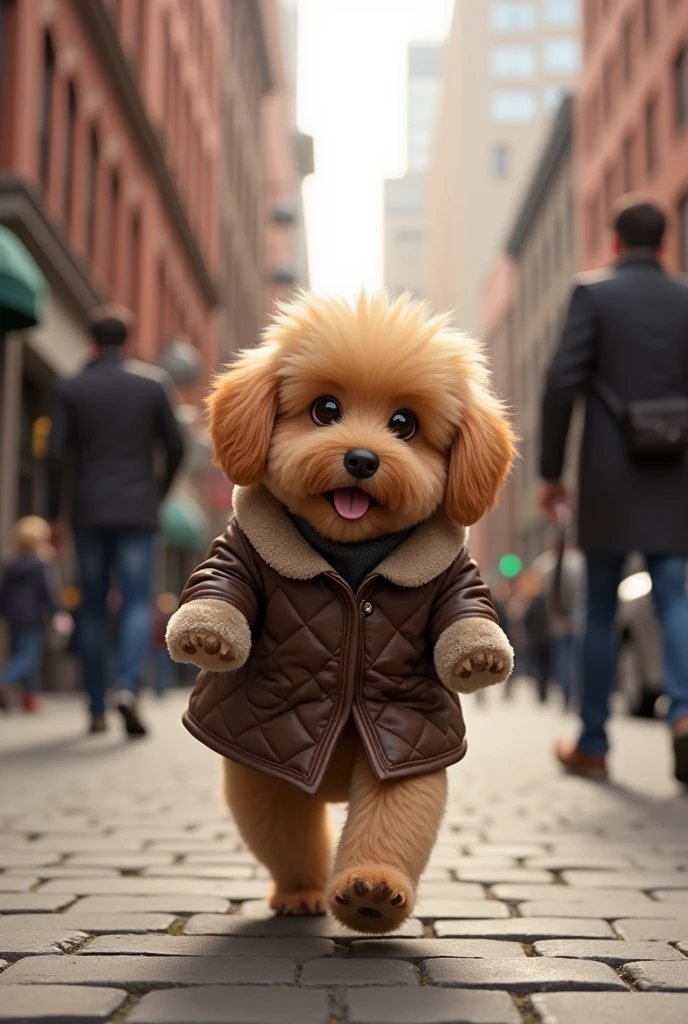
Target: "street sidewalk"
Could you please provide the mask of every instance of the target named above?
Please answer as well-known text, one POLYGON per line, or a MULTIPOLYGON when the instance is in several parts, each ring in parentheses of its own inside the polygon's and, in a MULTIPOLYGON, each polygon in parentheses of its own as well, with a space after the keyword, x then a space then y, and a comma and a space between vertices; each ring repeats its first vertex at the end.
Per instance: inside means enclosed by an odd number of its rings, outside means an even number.
POLYGON ((179 721, 186 696, 177 692, 144 706, 153 734, 143 742, 125 743, 116 722, 105 736, 82 736, 85 717, 75 699, 49 699, 43 716, 0 719, 0 1022, 125 1022, 129 1024, 433 1024, 681 1024, 688 1019, 688 801, 671 779, 669 739, 661 723, 617 718, 613 725, 612 783, 604 785, 561 776, 551 758, 554 737, 575 729, 575 719, 553 707, 536 706, 523 685, 508 702, 492 691, 484 702, 466 698, 469 750, 466 761, 452 769, 449 811, 424 881, 416 916, 396 938, 372 940, 348 934, 327 918, 272 919, 266 909, 267 877, 247 853, 221 805, 218 759, 185 733, 179 721))

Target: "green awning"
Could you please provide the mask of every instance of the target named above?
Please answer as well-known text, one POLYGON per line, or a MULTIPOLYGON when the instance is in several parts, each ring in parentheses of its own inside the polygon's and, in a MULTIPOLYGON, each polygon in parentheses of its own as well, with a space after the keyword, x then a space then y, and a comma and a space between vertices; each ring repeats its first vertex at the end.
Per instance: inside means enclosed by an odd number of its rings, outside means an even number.
POLYGON ((26 248, 16 235, 6 227, 0 225, 0 334, 35 326, 42 318, 47 291, 46 281, 38 266, 26 248))
POLYGON ((209 539, 206 519, 198 506, 189 498, 183 495, 173 495, 167 499, 163 506, 162 513, 162 535, 164 543, 171 548, 179 550, 204 552, 208 548, 209 539))

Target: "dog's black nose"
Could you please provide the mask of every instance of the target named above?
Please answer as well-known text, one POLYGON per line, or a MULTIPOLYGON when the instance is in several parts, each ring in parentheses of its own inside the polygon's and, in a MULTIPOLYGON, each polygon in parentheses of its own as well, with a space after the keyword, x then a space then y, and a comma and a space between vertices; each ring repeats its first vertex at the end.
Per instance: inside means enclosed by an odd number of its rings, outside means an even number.
POLYGON ((373 451, 362 449, 352 449, 347 452, 344 457, 344 465, 348 473, 352 476, 358 479, 367 479, 373 476, 378 470, 380 463, 379 457, 373 451))

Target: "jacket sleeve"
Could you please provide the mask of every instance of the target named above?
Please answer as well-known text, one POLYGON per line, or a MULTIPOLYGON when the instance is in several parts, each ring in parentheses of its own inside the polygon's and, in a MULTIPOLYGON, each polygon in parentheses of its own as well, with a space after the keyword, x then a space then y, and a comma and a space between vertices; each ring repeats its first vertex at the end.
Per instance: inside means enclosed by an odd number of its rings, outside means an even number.
POLYGON ((61 514, 63 478, 65 463, 70 453, 73 442, 73 430, 72 415, 68 399, 63 387, 58 384, 53 401, 52 418, 46 461, 47 483, 47 505, 48 519, 53 522, 58 520, 61 514))
POLYGON ((179 609, 171 618, 167 630, 168 650, 175 661, 191 663, 213 671, 227 671, 241 667, 247 659, 251 649, 251 629, 257 619, 263 588, 252 550, 234 522, 230 523, 224 534, 215 540, 208 557, 191 575, 182 594, 179 609), (220 645, 224 645, 229 651, 223 651, 220 645), (198 641, 199 634, 206 640, 198 641))
POLYGON ((441 681, 450 688, 468 692, 505 680, 511 673, 513 666, 513 651, 499 624, 489 591, 480 576, 476 564, 464 550, 448 572, 433 605, 430 621, 431 637, 434 648, 435 667, 441 681), (458 674, 464 661, 473 661, 474 668, 468 679, 462 679, 458 674), (480 668, 484 660, 485 668, 480 668))
POLYGON ((164 386, 160 385, 159 396, 159 404, 157 424, 158 436, 163 448, 165 465, 164 474, 162 482, 162 497, 168 493, 179 468, 184 454, 184 440, 168 394, 164 386))
POLYGON ((584 390, 592 375, 597 328, 595 309, 589 287, 580 284, 574 290, 559 345, 549 369, 542 405, 541 428, 542 447, 540 457, 540 473, 543 480, 559 480, 563 472, 566 444, 575 397, 584 390))

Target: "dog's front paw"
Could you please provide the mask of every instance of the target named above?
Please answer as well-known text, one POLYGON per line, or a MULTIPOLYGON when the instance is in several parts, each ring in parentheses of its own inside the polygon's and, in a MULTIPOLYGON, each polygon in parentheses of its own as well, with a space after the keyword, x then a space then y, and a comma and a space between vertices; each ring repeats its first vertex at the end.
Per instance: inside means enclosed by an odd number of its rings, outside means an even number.
POLYGON ((488 651, 478 651, 455 665, 453 673, 456 680, 456 689, 465 694, 472 693, 497 681, 494 677, 503 677, 506 666, 505 659, 488 651))
POLYGON ((192 664, 207 671, 220 672, 232 671, 242 666, 248 658, 251 647, 251 638, 249 626, 243 614, 227 603, 211 599, 199 599, 186 603, 172 616, 167 629, 167 644, 171 656, 176 662, 192 664))
POLYGON ((199 632, 187 634, 181 641, 181 649, 191 660, 201 651, 208 656, 217 658, 223 668, 235 659, 235 654, 231 646, 214 633, 199 632))

